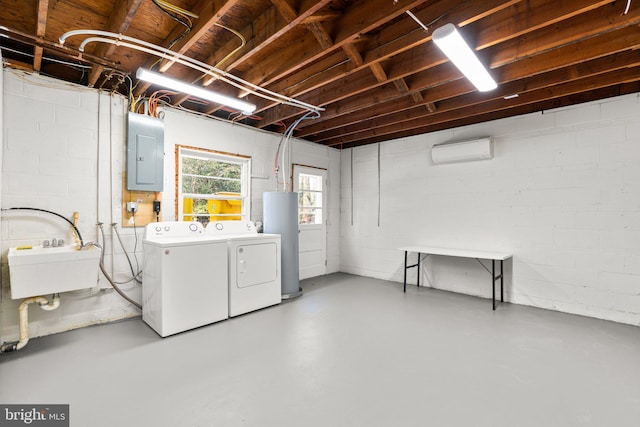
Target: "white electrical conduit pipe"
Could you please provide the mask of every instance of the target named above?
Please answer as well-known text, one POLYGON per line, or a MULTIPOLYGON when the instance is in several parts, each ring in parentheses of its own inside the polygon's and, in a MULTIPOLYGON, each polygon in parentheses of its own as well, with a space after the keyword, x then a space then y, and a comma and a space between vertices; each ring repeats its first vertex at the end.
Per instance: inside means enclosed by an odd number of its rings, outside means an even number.
MULTIPOLYGON (((246 91, 262 98, 276 102, 311 111, 319 111, 314 109, 320 107, 315 107, 309 104, 294 100, 287 100, 282 96, 261 88, 259 89, 267 92, 274 93, 276 96, 270 96, 245 87, 240 84, 221 76, 215 76, 218 79, 238 88, 246 91)), ((163 58, 166 58, 165 53, 157 52, 147 48, 126 42, 100 37, 91 37, 86 39, 83 43, 90 42, 103 42, 121 46, 127 47, 163 58)), ((189 61, 182 60, 181 58, 174 57, 173 60, 181 64, 208 75, 213 76, 209 69, 194 64, 189 61)))
POLYGON ((157 56, 161 58, 167 59, 167 55, 177 62, 208 75, 218 78, 229 84, 263 98, 277 102, 315 112, 324 111, 324 108, 312 105, 274 92, 244 80, 231 74, 202 62, 162 47, 131 37, 106 31, 94 30, 74 30, 63 34, 59 39, 62 45, 68 37, 79 35, 87 35, 104 36, 102 37, 90 37, 84 40, 78 49, 83 52, 86 45, 91 42, 102 42, 109 43, 114 45, 127 47, 157 56))
POLYGON ((0 353, 20 350, 26 346, 29 340, 28 323, 28 309, 30 304, 34 303, 38 303, 43 310, 50 311, 57 309, 60 304, 60 298, 58 294, 55 294, 51 302, 46 297, 42 296, 31 297, 23 300, 19 307, 19 341, 12 343, 3 344, 0 348, 0 353))

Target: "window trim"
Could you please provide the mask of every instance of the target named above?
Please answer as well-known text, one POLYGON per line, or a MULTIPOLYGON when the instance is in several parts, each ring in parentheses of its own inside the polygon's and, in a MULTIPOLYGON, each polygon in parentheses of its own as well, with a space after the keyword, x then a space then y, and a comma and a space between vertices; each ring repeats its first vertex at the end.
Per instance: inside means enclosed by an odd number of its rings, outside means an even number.
MULTIPOLYGON (((321 207, 322 213, 322 225, 326 226, 328 219, 328 199, 326 199, 328 191, 328 182, 324 182, 328 179, 328 169, 326 168, 296 163, 292 163, 292 174, 291 178, 292 188, 296 187, 294 183, 297 177, 296 168, 309 170, 309 172, 300 172, 303 174, 313 175, 312 170, 322 171, 320 173, 324 174, 324 178, 322 184, 322 190, 313 192, 322 193, 323 203, 321 207)), ((298 227, 313 227, 321 225, 321 224, 317 224, 299 223, 299 213, 298 211, 298 227)), ((298 209, 300 209, 299 202, 298 204, 298 209)), ((314 175, 318 177, 322 175, 314 175)))
POLYGON ((205 198, 211 200, 242 200, 242 211, 239 215, 244 219, 249 220, 251 213, 251 156, 208 149, 200 147, 175 144, 175 149, 175 218, 179 221, 184 221, 184 213, 182 212, 183 198, 187 195, 196 195, 200 198, 205 198), (200 156, 206 158, 240 164, 242 168, 240 181, 242 190, 246 190, 246 194, 239 196, 225 196, 209 195, 202 197, 204 195, 188 193, 181 194, 182 176, 182 159, 185 152, 187 153, 191 152, 193 157, 200 156), (246 181, 246 189, 241 185, 246 181))

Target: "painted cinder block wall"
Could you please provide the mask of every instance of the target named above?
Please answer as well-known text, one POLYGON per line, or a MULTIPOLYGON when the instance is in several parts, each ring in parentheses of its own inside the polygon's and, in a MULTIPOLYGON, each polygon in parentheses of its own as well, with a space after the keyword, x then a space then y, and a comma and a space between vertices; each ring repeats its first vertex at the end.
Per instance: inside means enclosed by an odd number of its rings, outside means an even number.
MULTIPOLYGON (((503 251, 514 253, 513 261, 506 264, 506 300, 515 303, 640 325, 640 103, 638 95, 634 94, 571 107, 537 113, 346 150, 342 151, 341 232, 341 271, 401 282, 403 278, 403 253, 396 248, 406 245, 425 245, 503 251), (430 148, 436 143, 482 137, 494 136, 494 156, 493 160, 435 166, 430 159, 430 148), (378 149, 380 153, 380 171, 378 175, 378 149)), ((490 277, 475 260, 431 256, 424 265, 421 282, 437 288, 490 298, 490 277)), ((409 270, 409 282, 415 284, 416 272, 409 270)))
MULTIPOLYGON (((105 223, 105 265, 117 281, 125 280, 129 268, 109 224, 116 222, 120 225, 121 174, 114 173, 122 164, 125 104, 122 97, 111 97, 107 94, 35 75, 4 69, 2 171, 1 208, 32 207, 50 210, 71 219, 74 212, 80 213, 78 227, 85 242, 98 242, 98 221, 105 223)), ((29 335, 35 337, 78 327, 137 315, 138 311, 113 292, 99 290, 108 283, 96 273, 96 282, 87 283, 87 290, 61 294, 61 305, 57 310, 46 312, 34 306, 29 309, 29 335)), ((75 241, 70 229, 61 219, 46 214, 4 211, 1 217, 1 243, 2 291, 0 295, 0 342, 17 339, 19 300, 11 300, 7 256, 8 248, 23 245, 41 245, 44 239, 62 238, 68 243, 75 241)), ((135 241, 132 230, 122 229, 123 241, 130 251, 135 241)), ((140 287, 135 285, 122 285, 134 299, 140 300, 140 287)))
MULTIPOLYGON (((126 99, 40 76, 4 69, 2 99, 3 113, 1 190, 0 201, 2 208, 25 206, 51 210, 70 218, 76 210, 80 215, 79 228, 86 242, 99 240, 98 222, 105 223, 105 265, 118 282, 130 278, 129 265, 110 226, 114 222, 118 224, 127 252, 133 253, 135 247, 138 263, 142 265, 144 255, 142 249, 143 227, 131 228, 121 227, 122 174, 125 169, 125 131, 126 99)), ((275 190, 275 180, 272 176, 273 160, 279 137, 265 132, 167 109, 165 123, 165 190, 163 194, 163 220, 174 219, 175 188, 174 175, 174 145, 183 144, 252 156, 252 220, 262 220, 262 192, 275 190)), ((49 313, 32 306, 29 311, 30 336, 36 337, 66 330, 139 315, 138 311, 109 288, 105 279, 99 274, 99 282, 87 284, 88 290, 61 294, 61 307, 49 313)), ((74 239, 65 221, 43 214, 4 212, 0 218, 2 280, 0 298, 0 342, 16 340, 18 335, 18 300, 11 300, 7 254, 9 248, 21 245, 40 245, 44 239, 63 238, 68 243, 74 239)), ((328 244, 333 250, 328 261, 328 273, 339 269, 339 225, 340 153, 336 150, 317 146, 303 141, 292 140, 292 161, 329 169, 330 194, 328 244)), ((121 286, 135 300, 140 300, 141 288, 136 283, 121 286)))

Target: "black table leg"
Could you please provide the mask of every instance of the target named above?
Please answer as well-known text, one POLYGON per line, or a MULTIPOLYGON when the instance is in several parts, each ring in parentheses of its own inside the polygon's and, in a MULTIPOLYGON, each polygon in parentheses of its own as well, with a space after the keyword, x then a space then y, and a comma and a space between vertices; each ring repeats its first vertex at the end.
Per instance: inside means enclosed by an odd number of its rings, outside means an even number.
POLYGON ((407 293, 406 292, 406 287, 407 277, 406 279, 407 273, 407 251, 405 251, 404 260, 404 285, 403 292, 407 293))
POLYGON ((501 302, 504 302, 503 291, 503 276, 504 278, 503 269, 503 260, 501 260, 500 263, 501 271, 500 275, 501 285, 501 302))
POLYGON ((418 251, 417 269, 417 285, 418 289, 420 285, 420 269, 421 253, 419 252, 418 251))
POLYGON ((492 287, 493 291, 492 298, 493 310, 497 309, 496 308, 495 297, 495 279, 496 281, 495 272, 495 260, 492 260, 492 287))

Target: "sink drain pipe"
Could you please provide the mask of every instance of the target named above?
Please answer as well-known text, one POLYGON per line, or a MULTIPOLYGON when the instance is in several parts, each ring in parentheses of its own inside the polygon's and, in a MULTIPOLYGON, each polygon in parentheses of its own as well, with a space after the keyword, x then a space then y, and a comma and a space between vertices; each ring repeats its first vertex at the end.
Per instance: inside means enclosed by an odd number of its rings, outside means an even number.
POLYGON ((43 310, 50 311, 54 310, 60 306, 60 298, 58 294, 54 294, 52 301, 50 302, 46 297, 42 296, 31 297, 23 300, 19 307, 19 340, 16 342, 3 344, 0 348, 0 353, 12 352, 20 350, 26 346, 29 340, 28 323, 28 312, 29 304, 38 303, 43 310))

